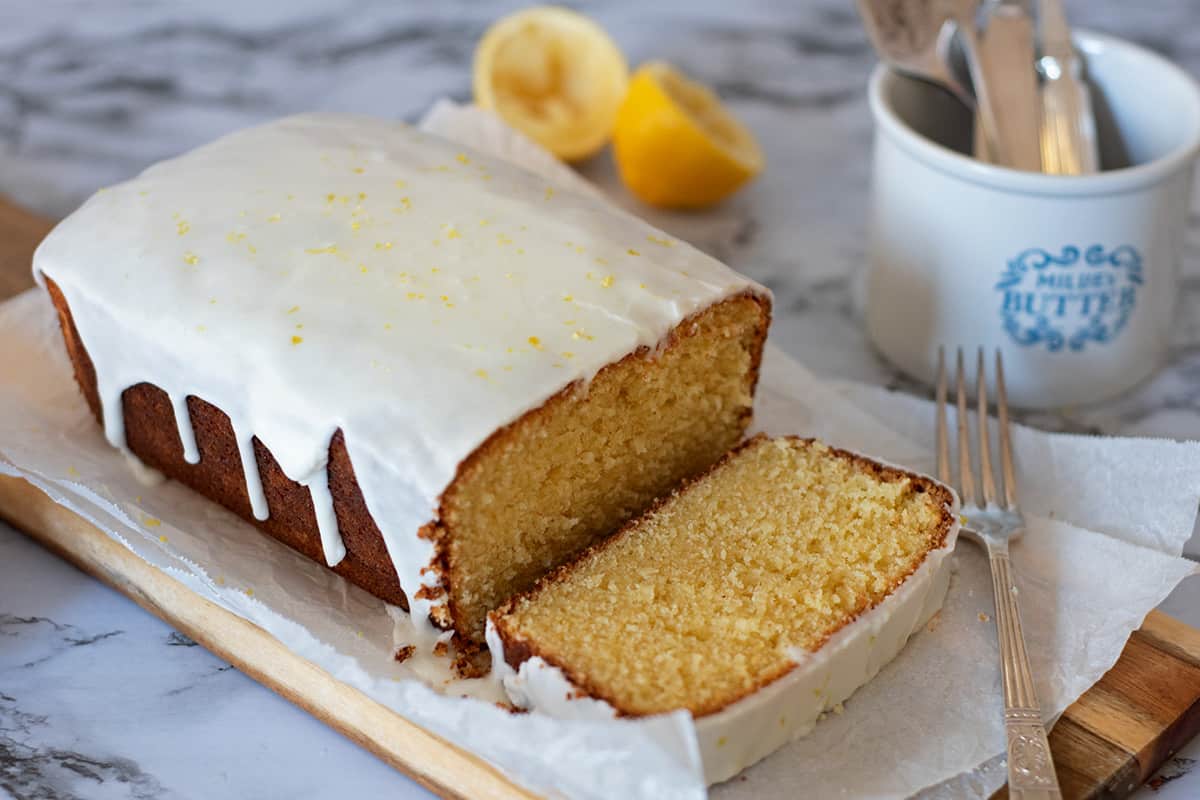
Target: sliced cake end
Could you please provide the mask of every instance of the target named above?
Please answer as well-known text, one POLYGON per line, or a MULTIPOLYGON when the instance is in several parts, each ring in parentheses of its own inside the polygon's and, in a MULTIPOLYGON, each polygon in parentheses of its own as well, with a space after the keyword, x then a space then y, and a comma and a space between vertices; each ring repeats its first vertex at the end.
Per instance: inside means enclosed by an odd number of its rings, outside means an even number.
POLYGON ((685 708, 696 718, 709 781, 725 779, 795 736, 808 732, 821 712, 833 707, 874 675, 941 604, 948 577, 948 560, 957 531, 956 501, 950 491, 934 481, 811 440, 756 437, 700 478, 692 481, 615 534, 491 614, 488 644, 507 688, 515 703, 563 716, 642 716, 685 708))

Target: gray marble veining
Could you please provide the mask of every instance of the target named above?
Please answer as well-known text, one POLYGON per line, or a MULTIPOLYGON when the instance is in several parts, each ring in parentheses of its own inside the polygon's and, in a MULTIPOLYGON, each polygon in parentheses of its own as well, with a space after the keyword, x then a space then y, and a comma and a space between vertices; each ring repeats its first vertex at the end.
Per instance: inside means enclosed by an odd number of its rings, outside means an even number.
MULTIPOLYGON (((235 128, 301 110, 346 110, 414 120, 436 97, 469 98, 471 50, 487 23, 519 4, 493 1, 424 3, 306 0, 277 4, 225 0, 187 4, 117 0, 100 5, 73 2, 0 4, 0 192, 52 217, 63 216, 97 188, 235 128)), ((427 796, 420 788, 114 593, 78 573, 7 527, 0 526, 0 796, 49 798, 427 796)), ((873 354, 862 331, 860 302, 872 130, 863 90, 874 58, 850 0, 669 1, 656 3, 595 2, 586 9, 610 30, 634 63, 662 57, 715 87, 761 139, 770 166, 758 182, 712 213, 683 215, 647 211, 622 192, 607 154, 581 166, 583 172, 658 225, 696 243, 772 288, 777 297, 772 339, 821 374, 925 393, 873 354)), ((1035 426, 1067 431, 1200 438, 1200 215, 1193 214, 1183 255, 1179 311, 1168 367, 1129 395, 1101 406, 1025 416, 1035 426)), ((1192 0, 1165 0, 1135 5, 1112 0, 1067 3, 1074 23, 1139 41, 1200 75, 1200 7, 1192 0)), ((1158 797, 1190 798, 1200 792, 1199 745, 1166 766, 1158 797)), ((1192 579, 1168 602, 1167 609, 1200 624, 1200 581, 1192 579)))

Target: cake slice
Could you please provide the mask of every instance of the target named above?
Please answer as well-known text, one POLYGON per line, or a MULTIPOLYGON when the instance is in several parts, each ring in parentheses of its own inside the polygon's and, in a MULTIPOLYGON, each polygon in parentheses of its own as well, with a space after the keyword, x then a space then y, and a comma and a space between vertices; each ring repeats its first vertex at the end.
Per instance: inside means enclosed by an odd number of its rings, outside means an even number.
POLYGON ((514 704, 562 717, 646 716, 685 708, 695 719, 708 782, 725 780, 812 727, 821 713, 835 707, 878 672, 941 605, 948 583, 949 559, 958 530, 957 501, 950 490, 932 480, 809 440, 758 436, 736 449, 704 476, 689 482, 613 535, 490 614, 488 636, 495 668, 514 704))
POLYGON ((34 257, 34 271, 54 302, 79 386, 111 443, 251 520, 266 532, 388 601, 402 604, 473 646, 482 643, 487 611, 639 512, 683 478, 706 469, 741 438, 748 423, 771 306, 767 291, 686 244, 592 197, 573 194, 502 161, 394 122, 351 115, 309 113, 234 133, 95 195, 47 236, 34 257))

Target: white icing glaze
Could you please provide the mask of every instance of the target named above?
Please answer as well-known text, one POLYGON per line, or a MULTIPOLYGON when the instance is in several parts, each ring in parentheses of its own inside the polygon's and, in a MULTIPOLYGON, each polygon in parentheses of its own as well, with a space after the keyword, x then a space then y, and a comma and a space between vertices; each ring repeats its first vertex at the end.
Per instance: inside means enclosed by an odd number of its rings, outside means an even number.
MULTIPOLYGON (((238 448, 248 495, 253 515, 257 520, 265 520, 269 518, 269 510, 253 445, 253 434, 251 430, 244 427, 235 422, 233 426, 234 434, 238 448)), ((123 392, 123 388, 110 387, 110 391, 117 392, 123 392)))
POLYGON ((194 431, 186 401, 188 395, 181 393, 173 393, 170 398, 179 432, 185 462, 192 464, 200 463, 200 456, 196 442, 194 431))
MULTIPOLYGON (((959 530, 957 499, 952 509, 955 521, 942 547, 929 552, 916 571, 880 603, 835 633, 815 653, 800 649, 788 650, 797 666, 772 683, 718 711, 695 720, 695 730, 701 752, 706 782, 711 784, 726 780, 789 742, 810 732, 822 714, 836 708, 899 653, 907 641, 942 607, 950 578, 951 558, 959 530)), ((522 662, 516 671, 504 660, 503 645, 490 621, 486 635, 496 672, 513 704, 563 719, 609 719, 617 716, 616 710, 605 701, 584 695, 559 668, 536 656, 522 662)))
POLYGON ((329 566, 336 566, 346 556, 346 549, 340 535, 331 491, 329 487, 328 464, 316 471, 312 477, 302 482, 309 489, 316 521, 322 544, 324 556, 329 566))
POLYGON ((51 277, 62 290, 96 370, 107 439, 124 449, 121 394, 143 380, 164 389, 174 405, 185 456, 195 455, 185 397, 193 393, 228 413, 237 439, 253 513, 261 520, 269 514, 250 440, 255 436, 269 449, 286 475, 310 488, 327 561, 334 565, 344 554, 327 489, 325 468, 331 436, 340 427, 365 500, 417 616, 424 619, 433 601, 415 598, 415 587, 438 583, 431 570, 432 543, 414 534, 435 515, 439 497, 461 461, 491 434, 575 381, 587 381, 602 367, 643 346, 654 348, 683 318, 739 291, 764 291, 707 256, 594 198, 559 189, 520 169, 392 121, 313 113, 238 132, 97 194, 53 231, 34 255, 34 275, 51 277))
POLYGON ((102 415, 105 421, 104 428, 105 435, 110 444, 125 451, 127 456, 131 459, 136 458, 125 448, 125 434, 123 410, 121 400, 121 394, 113 391, 100 392, 100 398, 102 409, 102 415))

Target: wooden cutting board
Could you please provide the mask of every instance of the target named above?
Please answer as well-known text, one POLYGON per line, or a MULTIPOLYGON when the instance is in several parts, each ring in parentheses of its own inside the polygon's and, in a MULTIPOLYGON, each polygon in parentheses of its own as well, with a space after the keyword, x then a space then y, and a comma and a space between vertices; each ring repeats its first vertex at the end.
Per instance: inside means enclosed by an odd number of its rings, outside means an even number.
MULTIPOLYGON (((306 710, 445 798, 532 798, 487 763, 411 723, 291 653, 265 631, 203 599, 111 540, 106 534, 60 506, 23 480, 0 477, 0 515, 85 571, 112 586, 239 669, 306 710)), ((1162 762, 1200 731, 1200 631, 1158 612, 1150 612, 1141 629, 1133 633, 1117 664, 1064 714, 1049 737, 1066 798, 1121 798, 1152 776, 1162 762)), ((0 300, 32 286, 29 268, 31 253, 52 223, 0 199, 0 300)))

